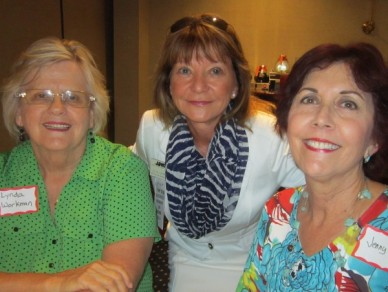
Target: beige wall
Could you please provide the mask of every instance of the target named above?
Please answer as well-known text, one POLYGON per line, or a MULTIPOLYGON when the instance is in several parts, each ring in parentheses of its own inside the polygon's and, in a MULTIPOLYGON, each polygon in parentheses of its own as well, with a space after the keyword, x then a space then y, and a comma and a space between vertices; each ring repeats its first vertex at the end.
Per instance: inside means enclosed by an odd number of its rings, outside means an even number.
MULTIPOLYGON (((270 70, 280 53, 286 53, 291 64, 307 50, 320 43, 327 42, 347 43, 357 41, 367 41, 377 46, 388 61, 388 0, 208 0, 64 0, 65 22, 65 37, 78 39, 86 44, 93 52, 102 71, 105 72, 106 62, 113 62, 113 76, 108 77, 115 81, 113 85, 115 137, 113 141, 128 145, 134 142, 140 117, 145 110, 152 108, 152 100, 153 74, 164 38, 169 26, 177 19, 187 15, 209 12, 218 14, 234 26, 239 35, 252 71, 257 65, 266 64, 270 70), (114 60, 106 60, 106 5, 108 1, 113 1, 114 43, 114 60), (377 28, 370 36, 362 32, 361 25, 371 17, 371 4, 375 2, 374 20, 377 28)), ((0 78, 4 77, 11 63, 18 53, 36 38, 48 35, 60 35, 59 0, 0 0, 0 78)), ((0 121, 0 152, 9 149, 12 145, 0 121)))
POLYGON ((275 64, 280 53, 286 54, 291 65, 307 50, 321 43, 328 42, 334 42, 342 44, 358 41, 364 41, 369 42, 377 46, 388 61, 388 0, 244 0, 198 0, 194 1, 190 0, 148 0, 149 8, 145 13, 144 17, 149 20, 148 24, 147 43, 141 53, 140 58, 147 60, 143 68, 141 84, 143 101, 139 104, 141 113, 152 106, 151 99, 152 90, 148 79, 152 74, 157 61, 162 43, 169 26, 177 19, 187 15, 209 12, 218 14, 234 26, 239 36, 252 71, 257 65, 266 64, 269 71, 275 64), (371 4, 375 2, 374 20, 376 24, 376 29, 371 35, 367 35, 362 32, 361 25, 371 17, 371 4))

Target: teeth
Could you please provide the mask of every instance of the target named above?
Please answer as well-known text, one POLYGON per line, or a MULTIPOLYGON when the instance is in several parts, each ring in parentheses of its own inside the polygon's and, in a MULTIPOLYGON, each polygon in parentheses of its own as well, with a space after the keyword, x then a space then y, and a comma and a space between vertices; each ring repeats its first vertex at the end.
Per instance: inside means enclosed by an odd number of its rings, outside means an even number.
POLYGON ((47 128, 54 129, 67 129, 71 126, 64 124, 45 124, 43 125, 47 128))
POLYGON ((334 150, 339 148, 339 146, 334 144, 324 142, 320 142, 316 141, 307 140, 306 143, 309 146, 317 149, 326 150, 334 150))

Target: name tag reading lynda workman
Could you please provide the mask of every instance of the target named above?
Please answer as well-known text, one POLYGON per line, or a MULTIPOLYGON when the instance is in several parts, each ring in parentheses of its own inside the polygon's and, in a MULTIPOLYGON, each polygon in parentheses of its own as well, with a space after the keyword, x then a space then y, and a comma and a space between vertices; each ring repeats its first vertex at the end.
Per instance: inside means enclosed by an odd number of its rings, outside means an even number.
POLYGON ((0 216, 6 216, 23 214, 37 212, 38 210, 38 190, 37 186, 27 186, 25 187, 14 188, 4 189, 0 189, 0 216))

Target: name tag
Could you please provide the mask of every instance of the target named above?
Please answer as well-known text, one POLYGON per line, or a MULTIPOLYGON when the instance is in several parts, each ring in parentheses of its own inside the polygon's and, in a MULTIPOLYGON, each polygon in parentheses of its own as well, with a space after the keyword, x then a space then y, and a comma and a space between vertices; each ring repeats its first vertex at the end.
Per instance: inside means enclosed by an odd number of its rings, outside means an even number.
POLYGON ((155 159, 151 159, 150 169, 150 173, 153 185, 154 192, 155 196, 154 200, 157 213, 158 225, 159 229, 163 229, 164 219, 164 204, 166 188, 165 185, 165 163, 155 159))
POLYGON ((4 189, 0 189, 0 216, 6 216, 24 214, 29 213, 33 213, 38 211, 38 186, 27 186, 25 187, 14 188, 4 189))
POLYGON ((151 159, 150 170, 150 175, 154 177, 159 177, 157 178, 165 179, 165 163, 161 161, 155 159, 151 159))
POLYGON ((388 232, 386 232, 369 225, 366 225, 361 234, 360 239, 355 248, 353 254, 353 256, 357 258, 374 266, 374 267, 388 271, 388 232))

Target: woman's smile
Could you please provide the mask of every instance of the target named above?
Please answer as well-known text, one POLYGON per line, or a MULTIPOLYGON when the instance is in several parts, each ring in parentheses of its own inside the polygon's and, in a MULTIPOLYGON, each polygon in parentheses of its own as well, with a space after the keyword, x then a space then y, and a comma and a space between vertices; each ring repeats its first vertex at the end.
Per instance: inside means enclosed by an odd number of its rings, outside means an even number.
POLYGON ((313 139, 308 139, 304 140, 304 142, 306 146, 309 150, 317 151, 321 151, 328 152, 334 151, 340 148, 340 146, 334 143, 327 141, 315 138, 311 138, 313 139))

